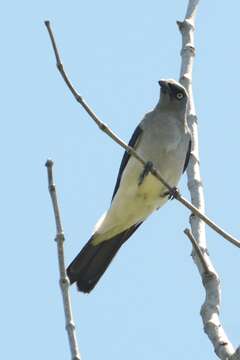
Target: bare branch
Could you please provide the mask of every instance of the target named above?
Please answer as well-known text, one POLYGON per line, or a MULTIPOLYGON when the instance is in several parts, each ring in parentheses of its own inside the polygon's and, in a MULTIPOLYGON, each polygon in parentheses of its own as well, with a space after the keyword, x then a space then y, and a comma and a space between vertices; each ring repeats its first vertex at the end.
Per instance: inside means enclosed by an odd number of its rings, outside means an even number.
MULTIPOLYGON (((205 227, 201 219, 207 223, 202 217, 190 216, 190 221, 192 232, 185 230, 185 234, 189 237, 192 242, 194 250, 193 257, 202 279, 202 282, 206 292, 206 297, 204 303, 201 308, 201 315, 205 331, 213 345, 215 352, 220 359, 224 360, 235 359, 239 360, 240 350, 235 351, 233 346, 227 337, 221 324, 219 316, 221 291, 219 277, 208 255, 206 246, 205 227)), ((192 79, 193 61, 195 53, 194 40, 194 32, 195 18, 197 7, 199 0, 189 0, 186 15, 183 22, 177 22, 180 31, 182 36, 182 48, 181 53, 182 59, 180 77, 180 81, 188 91, 189 97, 188 124, 192 134, 192 152, 187 170, 188 180, 188 186, 191 196, 192 203, 202 212, 204 212, 204 200, 203 185, 201 179, 199 161, 198 136, 197 118, 195 110, 192 87, 192 79)))
MULTIPOLYGON (((78 93, 73 86, 65 72, 63 65, 60 59, 60 57, 49 21, 45 21, 46 26, 51 40, 57 63, 57 67, 61 74, 64 80, 74 97, 79 102, 102 131, 106 133, 110 137, 130 154, 134 157, 144 166, 145 166, 149 159, 145 159, 136 152, 133 148, 129 146, 114 133, 106 124, 102 122, 78 93)), ((219 234, 224 238, 236 246, 240 248, 240 241, 232 236, 221 228, 211 220, 201 211, 184 198, 179 192, 172 188, 170 186, 161 175, 159 171, 153 166, 150 171, 169 191, 176 199, 186 207, 194 214, 201 219, 207 224, 215 231, 219 234)))
MULTIPOLYGON (((210 270, 208 266, 208 264, 204 257, 204 254, 197 242, 192 233, 189 229, 185 229, 184 232, 190 240, 194 249, 198 256, 203 268, 203 271, 206 273, 210 272, 210 270)), ((204 252, 206 252, 206 249, 204 249, 204 252)))
POLYGON ((60 214, 57 197, 55 184, 54 183, 52 168, 53 168, 53 160, 47 160, 46 164, 48 176, 48 183, 49 191, 52 202, 54 213, 56 225, 56 237, 55 239, 57 243, 60 280, 59 282, 63 299, 64 308, 66 325, 66 330, 68 334, 69 343, 71 352, 72 360, 81 360, 77 342, 75 330, 75 326, 72 313, 70 296, 69 293, 69 282, 68 278, 66 274, 64 256, 64 248, 63 244, 65 239, 63 229, 61 222, 60 214))

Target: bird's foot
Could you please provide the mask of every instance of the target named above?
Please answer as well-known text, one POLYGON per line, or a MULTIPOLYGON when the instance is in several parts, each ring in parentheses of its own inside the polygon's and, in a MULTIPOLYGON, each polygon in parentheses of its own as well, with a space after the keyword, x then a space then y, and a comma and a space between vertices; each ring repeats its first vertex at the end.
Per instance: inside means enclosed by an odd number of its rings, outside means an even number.
POLYGON ((180 193, 177 187, 172 187, 172 189, 164 193, 164 196, 168 196, 168 199, 172 200, 176 198, 180 195, 180 193))
POLYGON ((153 163, 150 161, 148 161, 145 165, 143 170, 138 179, 138 186, 140 186, 143 182, 145 178, 149 173, 152 169, 153 167, 153 163))

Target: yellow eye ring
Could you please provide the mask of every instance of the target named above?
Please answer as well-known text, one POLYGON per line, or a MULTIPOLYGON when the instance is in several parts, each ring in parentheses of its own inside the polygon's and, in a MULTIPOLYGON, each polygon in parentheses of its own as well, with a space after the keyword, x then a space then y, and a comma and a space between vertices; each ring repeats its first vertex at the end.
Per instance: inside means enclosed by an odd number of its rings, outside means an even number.
POLYGON ((176 95, 176 97, 179 101, 180 100, 185 96, 180 92, 179 91, 176 95))

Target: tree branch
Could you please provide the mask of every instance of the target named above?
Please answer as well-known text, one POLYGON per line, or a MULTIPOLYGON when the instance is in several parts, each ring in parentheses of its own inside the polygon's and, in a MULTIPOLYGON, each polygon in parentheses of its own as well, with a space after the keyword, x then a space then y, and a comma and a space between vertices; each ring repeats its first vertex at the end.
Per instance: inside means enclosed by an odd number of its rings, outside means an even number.
MULTIPOLYGON (((114 133, 106 124, 102 122, 78 93, 75 89, 67 76, 60 58, 59 52, 57 48, 53 33, 50 25, 50 21, 45 21, 46 26, 51 40, 52 45, 56 59, 56 65, 66 84, 71 92, 75 98, 82 106, 102 131, 106 133, 110 137, 130 154, 134 157, 144 166, 146 165, 147 161, 152 159, 145 159, 136 152, 133 148, 129 146, 114 133)), ((240 248, 240 241, 232 236, 221 228, 210 219, 201 211, 184 198, 178 191, 174 191, 161 175, 159 171, 153 166, 150 171, 172 194, 173 192, 175 198, 186 207, 194 214, 201 219, 207 224, 215 231, 219 234, 224 238, 236 246, 240 248)))
POLYGON ((60 286, 63 300, 65 316, 66 326, 66 330, 68 334, 69 343, 71 352, 72 360, 81 360, 77 342, 75 330, 75 326, 72 313, 70 296, 69 293, 69 282, 68 278, 66 274, 64 256, 64 235, 57 198, 56 189, 54 182, 52 169, 53 167, 53 161, 47 160, 46 164, 48 176, 48 186, 50 195, 52 202, 55 219, 56 225, 56 238, 58 253, 58 258, 60 277, 60 286))
POLYGON ((210 271, 207 261, 205 260, 204 253, 207 253, 205 248, 204 250, 203 248, 203 252, 201 249, 198 243, 194 237, 192 233, 189 229, 185 229, 184 232, 188 238, 189 238, 196 253, 199 258, 200 261, 202 265, 203 271, 201 272, 209 273, 210 271))
MULTIPOLYGON (((235 351, 233 346, 227 337, 221 324, 219 316, 220 304, 220 298, 221 294, 219 277, 208 255, 206 246, 205 227, 202 217, 190 216, 190 221, 192 232, 185 230, 185 234, 189 237, 192 242, 194 250, 192 254, 195 263, 201 276, 203 285, 205 289, 206 295, 205 301, 201 308, 201 313, 204 329, 214 347, 215 352, 220 359, 225 360, 240 360, 240 349, 235 351)), ((199 0, 189 0, 186 15, 183 22, 178 21, 177 23, 182 36, 182 46, 181 55, 182 59, 180 75, 180 81, 189 93, 188 124, 192 134, 192 152, 187 170, 188 182, 188 186, 191 196, 192 203, 202 212, 204 212, 204 200, 203 185, 201 179, 199 161, 198 136, 197 118, 195 110, 192 87, 192 76, 193 62, 195 54, 194 39, 194 32, 195 18, 197 7, 199 0)))

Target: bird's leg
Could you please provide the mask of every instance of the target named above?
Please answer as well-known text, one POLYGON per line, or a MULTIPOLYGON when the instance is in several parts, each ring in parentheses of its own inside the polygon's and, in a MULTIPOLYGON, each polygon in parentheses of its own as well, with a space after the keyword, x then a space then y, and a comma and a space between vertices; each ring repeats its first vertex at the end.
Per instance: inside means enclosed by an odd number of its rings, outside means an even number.
POLYGON ((180 195, 180 193, 177 187, 172 187, 172 189, 167 191, 163 194, 163 197, 168 196, 168 198, 172 200, 176 198, 180 195))
POLYGON ((149 173, 153 167, 153 163, 150 161, 148 161, 145 165, 143 170, 138 179, 138 186, 140 186, 143 182, 145 178, 149 173))

